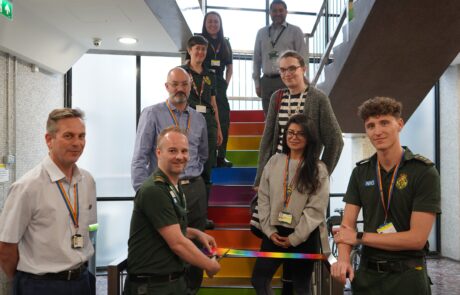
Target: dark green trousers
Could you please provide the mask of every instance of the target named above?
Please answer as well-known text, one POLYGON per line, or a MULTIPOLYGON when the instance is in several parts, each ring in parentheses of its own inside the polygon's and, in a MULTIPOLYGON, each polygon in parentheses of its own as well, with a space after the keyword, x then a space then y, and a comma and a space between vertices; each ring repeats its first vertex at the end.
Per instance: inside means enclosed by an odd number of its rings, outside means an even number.
POLYGON ((218 109, 219 117, 223 139, 222 145, 218 148, 217 157, 221 158, 225 158, 226 154, 228 138, 229 134, 230 118, 230 108, 227 95, 227 88, 228 86, 226 82, 222 77, 218 77, 216 85, 216 101, 218 109))
POLYGON ((402 272, 379 272, 361 267, 355 272, 354 280, 352 282, 352 290, 354 295, 431 295, 430 281, 427 273, 426 266, 421 270, 412 269, 402 272))
POLYGON ((128 276, 125 286, 123 295, 156 295, 160 294, 165 295, 182 295, 186 294, 186 286, 185 281, 183 276, 177 280, 171 282, 157 283, 142 283, 134 282, 130 281, 128 276))
POLYGON ((207 201, 209 200, 209 196, 210 190, 212 184, 211 179, 212 167, 216 164, 217 142, 217 124, 214 113, 209 112, 203 115, 206 121, 207 126, 208 140, 208 159, 204 165, 203 171, 201 175, 205 183, 207 196, 207 201))

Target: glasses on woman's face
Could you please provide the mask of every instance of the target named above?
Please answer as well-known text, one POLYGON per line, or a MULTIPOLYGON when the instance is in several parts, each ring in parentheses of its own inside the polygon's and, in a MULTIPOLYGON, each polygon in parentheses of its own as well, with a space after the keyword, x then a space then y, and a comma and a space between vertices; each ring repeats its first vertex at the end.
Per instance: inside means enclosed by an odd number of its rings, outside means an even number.
POLYGON ((291 138, 296 137, 300 139, 301 138, 305 138, 305 133, 303 131, 299 131, 295 132, 297 131, 291 130, 289 129, 287 132, 287 136, 291 138))
POLYGON ((294 74, 295 73, 297 69, 301 67, 300 65, 296 66, 290 66, 286 68, 281 68, 280 66, 279 73, 282 75, 284 75, 288 73, 290 74, 294 74))

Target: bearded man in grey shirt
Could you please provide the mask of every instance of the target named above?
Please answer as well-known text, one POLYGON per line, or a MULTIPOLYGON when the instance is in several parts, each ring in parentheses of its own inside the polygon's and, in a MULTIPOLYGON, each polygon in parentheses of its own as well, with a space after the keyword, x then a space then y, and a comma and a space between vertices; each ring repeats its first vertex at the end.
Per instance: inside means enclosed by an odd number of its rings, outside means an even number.
POLYGON ((287 10, 287 6, 285 2, 280 0, 274 0, 270 5, 270 16, 272 20, 272 24, 260 29, 257 34, 254 50, 253 65, 253 77, 257 95, 262 98, 262 103, 264 114, 267 115, 271 95, 277 90, 285 87, 280 77, 279 68, 277 61, 282 52, 289 50, 297 51, 308 63, 307 55, 308 55, 303 32, 299 27, 286 22, 287 10), (261 71, 263 75, 261 78, 261 71))

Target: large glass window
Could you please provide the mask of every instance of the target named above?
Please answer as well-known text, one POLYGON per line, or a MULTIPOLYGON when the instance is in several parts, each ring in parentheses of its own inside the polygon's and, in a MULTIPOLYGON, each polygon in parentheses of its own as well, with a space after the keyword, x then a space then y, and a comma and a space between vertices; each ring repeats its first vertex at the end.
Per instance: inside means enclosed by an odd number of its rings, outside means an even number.
POLYGON ((230 1, 226 0, 207 0, 206 2, 207 6, 222 6, 232 8, 237 8, 261 9, 265 9, 266 5, 266 1, 264 0, 253 0, 249 1, 245 0, 234 0, 230 1))
POLYGON ((168 96, 165 86, 165 83, 167 79, 167 74, 172 67, 181 66, 181 59, 179 56, 175 57, 143 56, 141 59, 141 110, 146 107, 166 100, 168 96))
POLYGON ((72 107, 81 108, 86 114, 86 124, 87 140, 85 150, 78 164, 89 170, 97 182, 97 197, 121 197, 134 196, 130 178, 130 165, 134 144, 136 128, 136 62, 133 56, 85 54, 73 67, 73 88, 72 107))

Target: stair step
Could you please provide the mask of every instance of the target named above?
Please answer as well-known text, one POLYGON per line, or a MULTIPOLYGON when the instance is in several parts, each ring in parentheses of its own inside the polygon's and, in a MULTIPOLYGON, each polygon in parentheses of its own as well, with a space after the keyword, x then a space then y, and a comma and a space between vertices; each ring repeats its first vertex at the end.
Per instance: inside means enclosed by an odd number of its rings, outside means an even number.
POLYGON ((265 124, 262 122, 232 122, 230 125, 229 131, 229 135, 231 136, 244 135, 262 135, 263 133, 265 124))
POLYGON ((217 207, 208 207, 208 218, 214 221, 215 225, 217 226, 221 225, 239 227, 247 227, 250 220, 250 216, 249 207, 224 207, 221 206, 217 207))
POLYGON ((208 230, 205 232, 212 236, 216 240, 218 247, 223 248, 241 249, 252 250, 260 250, 261 240, 251 233, 249 229, 234 229, 220 230, 216 229, 214 230, 208 230))
POLYGON ((227 150, 226 154, 226 158, 230 161, 232 162, 234 167, 257 167, 259 152, 257 147, 257 150, 238 150, 240 151, 227 150))
POLYGON ((264 114, 262 110, 249 110, 245 111, 231 111, 230 114, 230 122, 264 122, 265 118, 264 114))
POLYGON ((231 186, 213 185, 211 189, 209 202, 209 206, 230 205, 248 205, 253 197, 255 193, 252 188, 252 186, 245 186, 237 185, 231 186))
POLYGON ((257 170, 256 168, 243 167, 241 168, 214 168, 212 172, 212 183, 215 185, 251 185, 254 183, 255 177, 257 170))
POLYGON ((227 150, 259 150, 261 136, 229 136, 227 146, 227 150))

